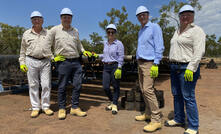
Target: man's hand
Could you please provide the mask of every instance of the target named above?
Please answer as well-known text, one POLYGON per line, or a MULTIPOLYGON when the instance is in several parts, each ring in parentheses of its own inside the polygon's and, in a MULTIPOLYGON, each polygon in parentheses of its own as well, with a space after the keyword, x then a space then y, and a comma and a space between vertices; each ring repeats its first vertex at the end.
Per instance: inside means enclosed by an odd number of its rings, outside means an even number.
POLYGON ((193 80, 193 71, 192 71, 188 69, 186 69, 185 72, 184 76, 185 80, 185 81, 189 81, 192 82, 193 80))
POLYGON ((119 68, 117 69, 116 70, 114 74, 115 78, 116 79, 121 79, 122 70, 119 68))
POLYGON ((83 54, 84 56, 91 57, 92 55, 92 53, 88 51, 84 51, 83 54))
POLYGON ((158 77, 158 66, 156 65, 152 65, 150 70, 150 74, 151 78, 155 78, 158 77))
POLYGON ((100 56, 94 52, 92 52, 92 56, 95 56, 93 57, 98 58, 100 56))
POLYGON ((21 71, 26 73, 28 70, 27 66, 24 64, 22 65, 20 65, 20 69, 21 71))
POLYGON ((64 61, 65 61, 65 57, 60 55, 57 55, 53 60, 53 62, 64 61))

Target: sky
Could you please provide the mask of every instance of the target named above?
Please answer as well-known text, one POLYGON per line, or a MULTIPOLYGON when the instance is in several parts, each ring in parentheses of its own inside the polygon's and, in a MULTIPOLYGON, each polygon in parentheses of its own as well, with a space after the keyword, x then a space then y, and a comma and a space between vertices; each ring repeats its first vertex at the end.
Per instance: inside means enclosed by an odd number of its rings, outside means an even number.
MULTIPOLYGON (((151 16, 156 17, 160 16, 159 10, 162 5, 167 5, 169 2, 169 0, 0 0, 0 22, 15 26, 17 25, 22 27, 31 28, 30 15, 32 11, 37 10, 41 12, 44 18, 44 27, 51 25, 56 25, 60 24, 60 12, 62 8, 67 7, 72 10, 73 14, 72 26, 76 27, 79 31, 80 39, 89 39, 89 34, 96 32, 100 35, 105 35, 104 31, 99 27, 99 23, 108 18, 106 15, 112 8, 119 9, 123 6, 125 6, 128 14, 128 19, 135 24, 140 24, 135 16, 136 8, 141 5, 146 6, 149 10, 151 16)), ((198 0, 202 6, 202 10, 196 12, 195 19, 195 23, 202 27, 207 34, 216 34, 217 38, 221 36, 221 0, 198 0)), ((186 0, 176 0, 178 1, 182 1, 186 2, 186 0)))

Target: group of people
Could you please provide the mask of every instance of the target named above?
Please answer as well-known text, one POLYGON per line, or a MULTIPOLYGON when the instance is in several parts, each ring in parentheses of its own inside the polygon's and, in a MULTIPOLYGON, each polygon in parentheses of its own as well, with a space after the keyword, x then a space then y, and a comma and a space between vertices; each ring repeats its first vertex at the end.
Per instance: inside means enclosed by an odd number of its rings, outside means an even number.
MULTIPOLYGON (((118 102, 120 91, 120 81, 122 74, 122 69, 124 58, 124 45, 116 38, 117 28, 114 24, 109 24, 106 28, 107 40, 102 44, 104 45, 103 54, 98 54, 84 50, 79 38, 79 34, 77 29, 71 26, 73 14, 69 8, 63 8, 60 14, 61 24, 53 27, 50 31, 42 28, 43 20, 42 14, 38 11, 32 12, 30 17, 33 25, 31 29, 24 32, 22 40, 19 60, 20 64, 20 68, 23 72, 27 72, 30 99, 32 107, 31 117, 34 118, 38 116, 41 109, 47 115, 53 115, 53 112, 50 108, 51 74, 51 62, 56 62, 58 66, 58 105, 59 109, 58 114, 59 119, 66 119, 66 85, 71 78, 73 87, 72 91, 71 106, 70 114, 83 117, 88 114, 79 108, 79 99, 82 80, 82 68, 79 59, 80 54, 90 57, 101 58, 104 65, 103 72, 103 81, 102 79, 103 88, 110 102, 105 109, 111 110, 114 115, 118 113, 118 102), (39 97, 39 87, 40 83, 42 88, 41 97, 41 103, 39 97), (110 83, 114 88, 113 94, 110 89, 110 83)), ((171 44, 169 56, 171 72, 171 88, 174 100, 174 119, 166 121, 164 125, 168 127, 182 126, 185 125, 185 116, 184 107, 185 105, 188 124, 188 127, 183 134, 197 134, 199 125, 198 112, 195 97, 195 86, 200 73, 199 63, 205 51, 205 34, 201 28, 194 24, 194 8, 189 5, 184 5, 179 11, 179 15, 180 25, 174 34, 171 40, 171 44)), ((147 132, 153 132, 162 128, 162 119, 156 96, 153 89, 154 79, 159 75, 159 65, 163 55, 164 47, 162 31, 159 25, 149 20, 149 10, 143 6, 139 6, 136 11, 136 16, 141 25, 138 35, 138 42, 136 56, 138 67, 139 84, 146 105, 144 114, 136 116, 134 120, 141 121, 151 120, 143 129, 147 132)))

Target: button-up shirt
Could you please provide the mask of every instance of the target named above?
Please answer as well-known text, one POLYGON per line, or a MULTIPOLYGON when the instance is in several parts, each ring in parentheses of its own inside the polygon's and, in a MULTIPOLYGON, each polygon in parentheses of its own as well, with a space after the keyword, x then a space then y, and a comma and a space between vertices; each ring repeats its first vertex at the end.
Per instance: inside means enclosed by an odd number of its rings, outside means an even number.
POLYGON ((24 32, 22 39, 20 53, 19 61, 21 66, 22 65, 25 64, 25 57, 27 56, 31 56, 37 58, 49 58, 51 57, 47 55, 49 54, 51 50, 44 42, 45 42, 45 38, 47 34, 47 30, 46 29, 42 29, 42 30, 39 34, 37 33, 31 28, 24 32), (50 50, 47 50, 48 49, 50 50))
POLYGON ((138 45, 136 55, 136 59, 154 60, 155 65, 156 64, 160 64, 159 63, 162 58, 164 49, 163 40, 162 31, 159 25, 154 23, 151 23, 150 21, 142 28, 141 28, 138 34, 138 45))
POLYGON ((80 41, 79 36, 78 30, 76 28, 70 27, 70 29, 66 30, 65 31, 63 27, 61 23, 60 25, 54 26, 49 32, 46 38, 46 44, 49 44, 53 46, 54 51, 54 55, 61 55, 66 57, 64 58, 78 58, 80 53, 81 53, 85 50, 84 49, 80 41))
POLYGON ((102 62, 118 62, 118 67, 120 67, 121 68, 123 64, 124 58, 124 47, 121 41, 117 40, 116 40, 111 44, 110 45, 108 41, 104 41, 104 45, 103 54, 100 54, 99 56, 102 60, 102 62))
POLYGON ((197 69, 201 59, 205 52, 205 38, 206 36, 203 30, 198 26, 193 23, 191 24, 189 24, 184 31, 185 32, 180 33, 179 31, 181 30, 176 30, 171 40, 171 44, 169 56, 170 61, 183 62, 189 62, 187 69, 192 70, 190 71, 196 72, 197 69))

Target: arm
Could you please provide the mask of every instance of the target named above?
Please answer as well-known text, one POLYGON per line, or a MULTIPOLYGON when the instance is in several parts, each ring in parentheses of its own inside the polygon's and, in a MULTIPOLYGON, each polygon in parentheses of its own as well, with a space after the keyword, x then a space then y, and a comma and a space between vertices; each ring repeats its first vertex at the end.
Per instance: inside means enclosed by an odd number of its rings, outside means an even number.
POLYGON ((19 59, 20 65, 24 65, 25 64, 26 50, 26 42, 24 36, 25 35, 23 35, 21 43, 20 55, 19 59))
POLYGON ((162 31, 159 25, 157 23, 154 27, 153 32, 154 38, 153 36, 154 40, 154 45, 155 55, 154 64, 159 64, 161 59, 162 59, 164 49, 163 38, 162 31))
POLYGON ((119 43, 117 51, 118 56, 118 60, 117 58, 118 64, 118 68, 122 68, 123 63, 124 59, 124 47, 122 43, 120 41, 120 45, 119 43))
POLYGON ((206 37, 205 34, 201 28, 199 28, 198 30, 197 28, 197 34, 195 34, 196 32, 194 32, 193 36, 192 34, 193 38, 193 58, 192 56, 191 60, 188 65, 187 68, 188 69, 194 72, 196 72, 197 69, 199 65, 201 59, 205 52, 205 41, 206 37))
POLYGON ((50 59, 54 59, 54 56, 52 50, 53 45, 54 47, 55 37, 56 32, 55 28, 50 29, 52 30, 48 30, 47 35, 45 40, 45 44, 43 45, 47 46, 46 49, 48 52, 46 53, 50 56, 47 56, 52 58, 50 59))

